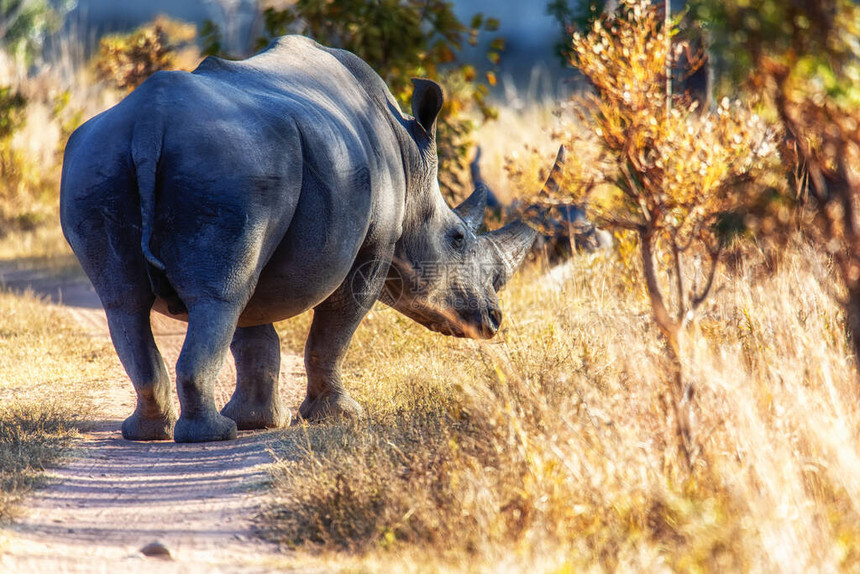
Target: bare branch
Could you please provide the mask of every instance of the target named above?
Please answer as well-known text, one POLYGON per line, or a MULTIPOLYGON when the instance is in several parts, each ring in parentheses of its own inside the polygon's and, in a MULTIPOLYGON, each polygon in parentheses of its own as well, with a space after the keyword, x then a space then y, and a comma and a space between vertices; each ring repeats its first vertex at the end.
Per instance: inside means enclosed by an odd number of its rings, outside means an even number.
MULTIPOLYGON (((698 224, 690 233, 686 244, 682 246, 676 243, 674 240, 677 236, 677 231, 676 236, 673 240, 674 246, 680 253, 684 253, 690 248, 692 244, 694 239, 698 232, 698 224)), ((682 227, 687 218, 685 217, 681 224, 678 228, 682 227)))
POLYGON ((655 273, 653 253, 653 229, 643 226, 638 230, 639 234, 644 276, 656 324, 667 340, 676 354, 678 350, 680 325, 672 318, 665 305, 664 299, 655 273))
POLYGON ((686 295, 682 270, 682 261, 681 263, 682 254, 673 236, 671 240, 672 253, 674 270, 676 277, 676 284, 678 301, 677 322, 682 323, 686 314, 686 295))
POLYGON ((21 1, 18 5, 5 9, 9 12, 5 14, 0 14, 0 38, 3 38, 11 27, 16 21, 23 11, 26 6, 25 2, 21 1))
POLYGON ((711 290, 716 271, 718 267, 721 248, 718 243, 715 249, 709 249, 710 259, 710 268, 708 272, 708 276, 702 292, 694 296, 691 302, 691 309, 695 311, 704 301, 708 296, 711 290))
POLYGON ((600 221, 604 226, 614 228, 635 231, 639 233, 644 232, 645 228, 642 224, 627 220, 605 217, 601 217, 600 221))
POLYGON ((638 189, 635 184, 626 165, 622 164, 621 172, 627 186, 621 185, 618 186, 627 196, 634 200, 639 200, 640 196, 637 192, 638 189))

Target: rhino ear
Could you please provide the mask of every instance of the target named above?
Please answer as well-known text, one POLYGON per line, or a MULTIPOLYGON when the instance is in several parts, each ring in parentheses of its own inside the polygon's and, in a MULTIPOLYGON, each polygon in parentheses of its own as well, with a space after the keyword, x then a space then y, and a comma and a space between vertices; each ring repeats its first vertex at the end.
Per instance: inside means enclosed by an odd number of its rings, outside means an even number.
POLYGON ((412 113, 426 133, 431 137, 435 136, 436 119, 442 107, 444 100, 442 89, 436 82, 427 79, 413 78, 412 80, 414 87, 412 99, 412 113))

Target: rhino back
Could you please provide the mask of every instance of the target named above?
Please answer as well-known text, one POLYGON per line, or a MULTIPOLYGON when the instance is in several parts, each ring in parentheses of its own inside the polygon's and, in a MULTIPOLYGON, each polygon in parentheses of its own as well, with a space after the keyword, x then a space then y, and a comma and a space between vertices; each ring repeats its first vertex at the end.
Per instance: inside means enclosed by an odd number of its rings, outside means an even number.
MULTIPOLYGON (((163 169, 153 248, 179 268, 190 243, 212 241, 191 225, 177 242, 175 223, 182 213, 198 213, 201 206, 217 204, 212 212, 221 226, 235 224, 237 234, 252 221, 263 221, 261 233, 266 239, 258 256, 260 279, 243 318, 243 324, 281 318, 304 311, 325 299, 342 283, 361 249, 377 244, 392 244, 399 237, 406 185, 401 156, 400 110, 388 108, 387 89, 361 80, 328 51, 305 39, 285 37, 257 57, 238 63, 208 58, 193 74, 175 74, 158 90, 159 117, 170 117, 164 128, 163 169)), ((224 261, 214 258, 206 273, 215 276, 224 261)), ((171 283, 182 283, 184 278, 173 275, 171 283)))

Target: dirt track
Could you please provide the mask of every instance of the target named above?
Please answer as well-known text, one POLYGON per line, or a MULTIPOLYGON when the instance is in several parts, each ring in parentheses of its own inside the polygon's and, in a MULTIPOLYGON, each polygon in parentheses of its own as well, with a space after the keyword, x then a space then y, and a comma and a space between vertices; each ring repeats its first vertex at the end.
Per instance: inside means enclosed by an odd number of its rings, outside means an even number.
MULTIPOLYGON (((260 572, 293 570, 290 558, 253 536, 252 520, 264 498, 265 466, 273 460, 268 448, 276 432, 241 432, 237 441, 184 445, 167 442, 135 443, 121 439, 120 424, 134 409, 134 395, 130 382, 124 378, 109 386, 109 390, 93 398, 101 419, 82 438, 79 455, 60 467, 48 470, 49 484, 25 502, 24 517, 10 528, 0 532, 0 572, 18 573, 107 572, 260 572), (143 555, 141 548, 156 541, 170 552, 170 558, 143 555)), ((108 337, 106 320, 90 285, 73 279, 58 285, 48 280, 37 284, 32 274, 14 278, 37 291, 66 302, 68 311, 80 323, 82 336, 108 337)), ((171 372, 184 337, 185 324, 154 315, 155 336, 171 372)), ((302 362, 298 356, 283 355, 281 368, 284 399, 294 413, 301 399, 305 384, 302 362)), ((216 385, 216 403, 224 405, 234 386, 235 368, 228 360, 216 385)))

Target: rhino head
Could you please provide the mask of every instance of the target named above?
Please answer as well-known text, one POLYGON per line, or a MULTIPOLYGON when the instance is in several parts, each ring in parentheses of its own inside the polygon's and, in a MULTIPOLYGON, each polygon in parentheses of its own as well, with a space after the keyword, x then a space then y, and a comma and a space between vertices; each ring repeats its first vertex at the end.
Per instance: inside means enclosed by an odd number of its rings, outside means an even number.
MULTIPOLYGON (((414 169, 419 172, 408 190, 403 232, 395 247, 395 252, 381 300, 431 330, 453 336, 488 339, 494 336, 500 327, 502 317, 497 294, 516 271, 536 239, 537 231, 520 219, 494 231, 479 233, 487 203, 488 189, 481 182, 463 203, 452 209, 445 202, 438 187, 435 139, 435 121, 442 104, 442 92, 438 85, 428 80, 414 80, 415 88, 412 104, 415 125, 412 130, 419 149, 420 159, 414 169)), ((553 187, 564 162, 563 146, 545 186, 553 187)))

